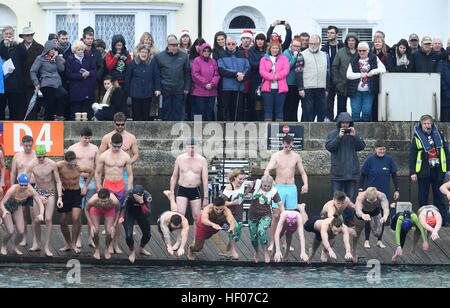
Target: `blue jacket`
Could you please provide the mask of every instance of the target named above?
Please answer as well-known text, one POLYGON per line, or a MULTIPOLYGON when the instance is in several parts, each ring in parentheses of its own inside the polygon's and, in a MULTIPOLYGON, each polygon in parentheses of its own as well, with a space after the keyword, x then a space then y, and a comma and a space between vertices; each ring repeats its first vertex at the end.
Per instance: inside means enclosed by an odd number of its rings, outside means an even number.
POLYGON ((128 67, 126 72, 125 85, 125 90, 128 96, 133 98, 144 99, 151 98, 154 94, 156 84, 160 84, 159 76, 159 72, 156 68, 156 63, 153 59, 150 63, 137 63, 134 59, 128 67))
POLYGON ((223 91, 234 91, 245 92, 244 82, 238 82, 235 75, 239 72, 243 73, 247 79, 250 68, 249 61, 245 57, 243 52, 238 50, 234 53, 230 53, 227 49, 222 58, 220 58, 218 62, 219 70, 220 74, 223 79, 223 91))
MULTIPOLYGON (((441 60, 438 65, 438 71, 441 75, 441 94, 442 98, 441 102, 441 106, 446 107, 450 107, 450 61, 447 59, 443 60, 441 60)), ((450 46, 448 49, 447 47, 447 51, 450 55, 450 46)))
MULTIPOLYGON (((0 94, 4 94, 4 82, 3 69, 0 73, 0 94)), ((3 60, 0 56, 0 69, 3 65, 3 60)))

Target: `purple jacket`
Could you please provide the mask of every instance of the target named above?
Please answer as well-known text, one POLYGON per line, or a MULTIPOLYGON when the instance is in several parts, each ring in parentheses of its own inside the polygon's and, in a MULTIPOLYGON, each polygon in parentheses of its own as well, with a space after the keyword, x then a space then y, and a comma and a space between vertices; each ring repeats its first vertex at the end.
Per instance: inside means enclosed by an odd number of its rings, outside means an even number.
POLYGON ((93 58, 85 56, 81 64, 75 57, 73 54, 68 57, 66 64, 66 75, 67 79, 70 83, 70 102, 94 101, 95 95, 95 89, 97 85, 95 64, 93 58), (85 80, 82 76, 81 69, 84 69, 90 73, 89 77, 85 80))
POLYGON ((193 96, 208 97, 213 97, 217 96, 217 89, 220 79, 218 67, 216 60, 215 60, 210 57, 209 59, 205 59, 202 55, 204 49, 208 48, 212 50, 210 46, 206 43, 199 47, 199 52, 200 56, 196 58, 193 62, 191 71, 192 71, 193 90, 192 93, 193 96), (208 90, 205 88, 207 84, 212 84, 212 89, 208 90))

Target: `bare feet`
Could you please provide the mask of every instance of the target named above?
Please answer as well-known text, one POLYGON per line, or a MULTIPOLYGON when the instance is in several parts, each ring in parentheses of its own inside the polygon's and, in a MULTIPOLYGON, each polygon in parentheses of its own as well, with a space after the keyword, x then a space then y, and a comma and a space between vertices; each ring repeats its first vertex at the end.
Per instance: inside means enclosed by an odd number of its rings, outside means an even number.
POLYGON ((81 253, 81 249, 77 247, 76 243, 75 245, 72 245, 72 249, 75 253, 76 254, 80 254, 81 253))
POLYGON ((19 244, 20 247, 26 247, 27 245, 27 241, 25 237, 24 238, 19 244))
POLYGON ((21 256, 24 254, 17 248, 19 247, 15 247, 14 251, 16 255, 21 256))
POLYGON ((100 254, 100 250, 99 249, 95 249, 94 258, 97 260, 101 260, 100 254))
POLYGON ((130 263, 134 264, 136 259, 136 254, 135 250, 133 250, 130 255, 128 259, 129 259, 130 263))
POLYGON ((114 250, 113 246, 111 244, 108 249, 110 254, 114 254, 115 253, 114 250))
POLYGON ((273 252, 274 244, 272 241, 269 245, 268 250, 267 248, 268 252, 273 252))
POLYGON ((377 244, 378 247, 382 249, 385 249, 386 247, 383 243, 382 241, 379 241, 377 244))
POLYGON ((89 238, 88 243, 89 246, 93 248, 97 248, 96 247, 94 243, 92 238, 89 238))
POLYGON ((264 253, 265 263, 268 264, 271 262, 271 258, 269 252, 270 251, 265 251, 264 253))
POLYGON ((115 254, 120 254, 118 255, 123 254, 123 252, 117 245, 114 249, 115 254))
POLYGON ((109 249, 105 249, 105 253, 104 251, 105 255, 105 259, 107 260, 110 260, 111 258, 112 257, 109 249))
POLYGON ((327 253, 323 250, 322 249, 320 260, 322 263, 327 263, 328 261, 328 257, 327 253))
POLYGON ((72 250, 72 246, 71 245, 67 245, 59 249, 60 252, 67 252, 72 250))
POLYGON ((141 255, 148 256, 152 256, 152 254, 148 251, 143 248, 141 248, 140 253, 141 255))
POLYGON ((367 249, 371 249, 370 242, 369 241, 365 241, 364 248, 367 249))
POLYGON ((195 256, 193 252, 192 251, 191 247, 189 247, 188 250, 188 254, 187 256, 188 260, 193 261, 195 260, 195 256))
POLYGON ((76 248, 82 249, 80 248, 82 248, 81 237, 79 237, 76 243, 76 248))
POLYGON ((29 250, 29 252, 37 252, 41 251, 40 245, 34 244, 33 245, 29 250))
POLYGON ((1 248, 0 253, 2 254, 0 255, 7 256, 7 246, 2 245, 1 248))
POLYGON ((259 254, 260 253, 256 252, 255 251, 254 258, 255 263, 259 263, 259 254))
POLYGON ((233 250, 232 248, 231 253, 232 260, 239 260, 239 256, 238 252, 234 249, 233 250))
POLYGON ((48 247, 46 248, 45 249, 45 254, 46 256, 51 258, 51 257, 55 256, 53 254, 48 247))

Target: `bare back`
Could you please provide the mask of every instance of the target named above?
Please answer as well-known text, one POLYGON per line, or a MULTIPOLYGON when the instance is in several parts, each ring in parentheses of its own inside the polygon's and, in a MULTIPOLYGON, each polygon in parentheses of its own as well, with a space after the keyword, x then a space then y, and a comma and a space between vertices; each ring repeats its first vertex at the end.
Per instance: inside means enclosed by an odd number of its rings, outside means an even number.
MULTIPOLYGON (((69 147, 68 151, 72 151, 76 154, 77 160, 78 165, 89 168, 93 170, 95 170, 96 157, 97 157, 99 149, 96 145, 90 144, 87 146, 85 146, 80 142, 69 147)), ((88 174, 82 172, 81 176, 85 178, 88 177, 88 174)))
POLYGON ((187 154, 183 154, 177 158, 177 165, 179 169, 179 176, 178 185, 187 188, 196 188, 200 186, 202 182, 202 172, 208 172, 207 170, 203 170, 206 162, 206 159, 202 156, 197 153, 193 159, 187 154))

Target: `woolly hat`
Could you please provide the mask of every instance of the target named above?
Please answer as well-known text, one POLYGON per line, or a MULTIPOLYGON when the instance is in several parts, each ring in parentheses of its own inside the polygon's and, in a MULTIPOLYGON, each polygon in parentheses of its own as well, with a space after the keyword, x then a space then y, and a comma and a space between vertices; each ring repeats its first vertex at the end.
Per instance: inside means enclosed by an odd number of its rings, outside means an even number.
POLYGON ((182 37, 187 35, 192 41, 192 37, 190 31, 187 29, 182 29, 180 33, 180 34, 179 38, 181 39, 182 37))
POLYGON ((253 39, 253 36, 254 34, 252 30, 244 30, 242 33, 241 38, 248 38, 253 39))

